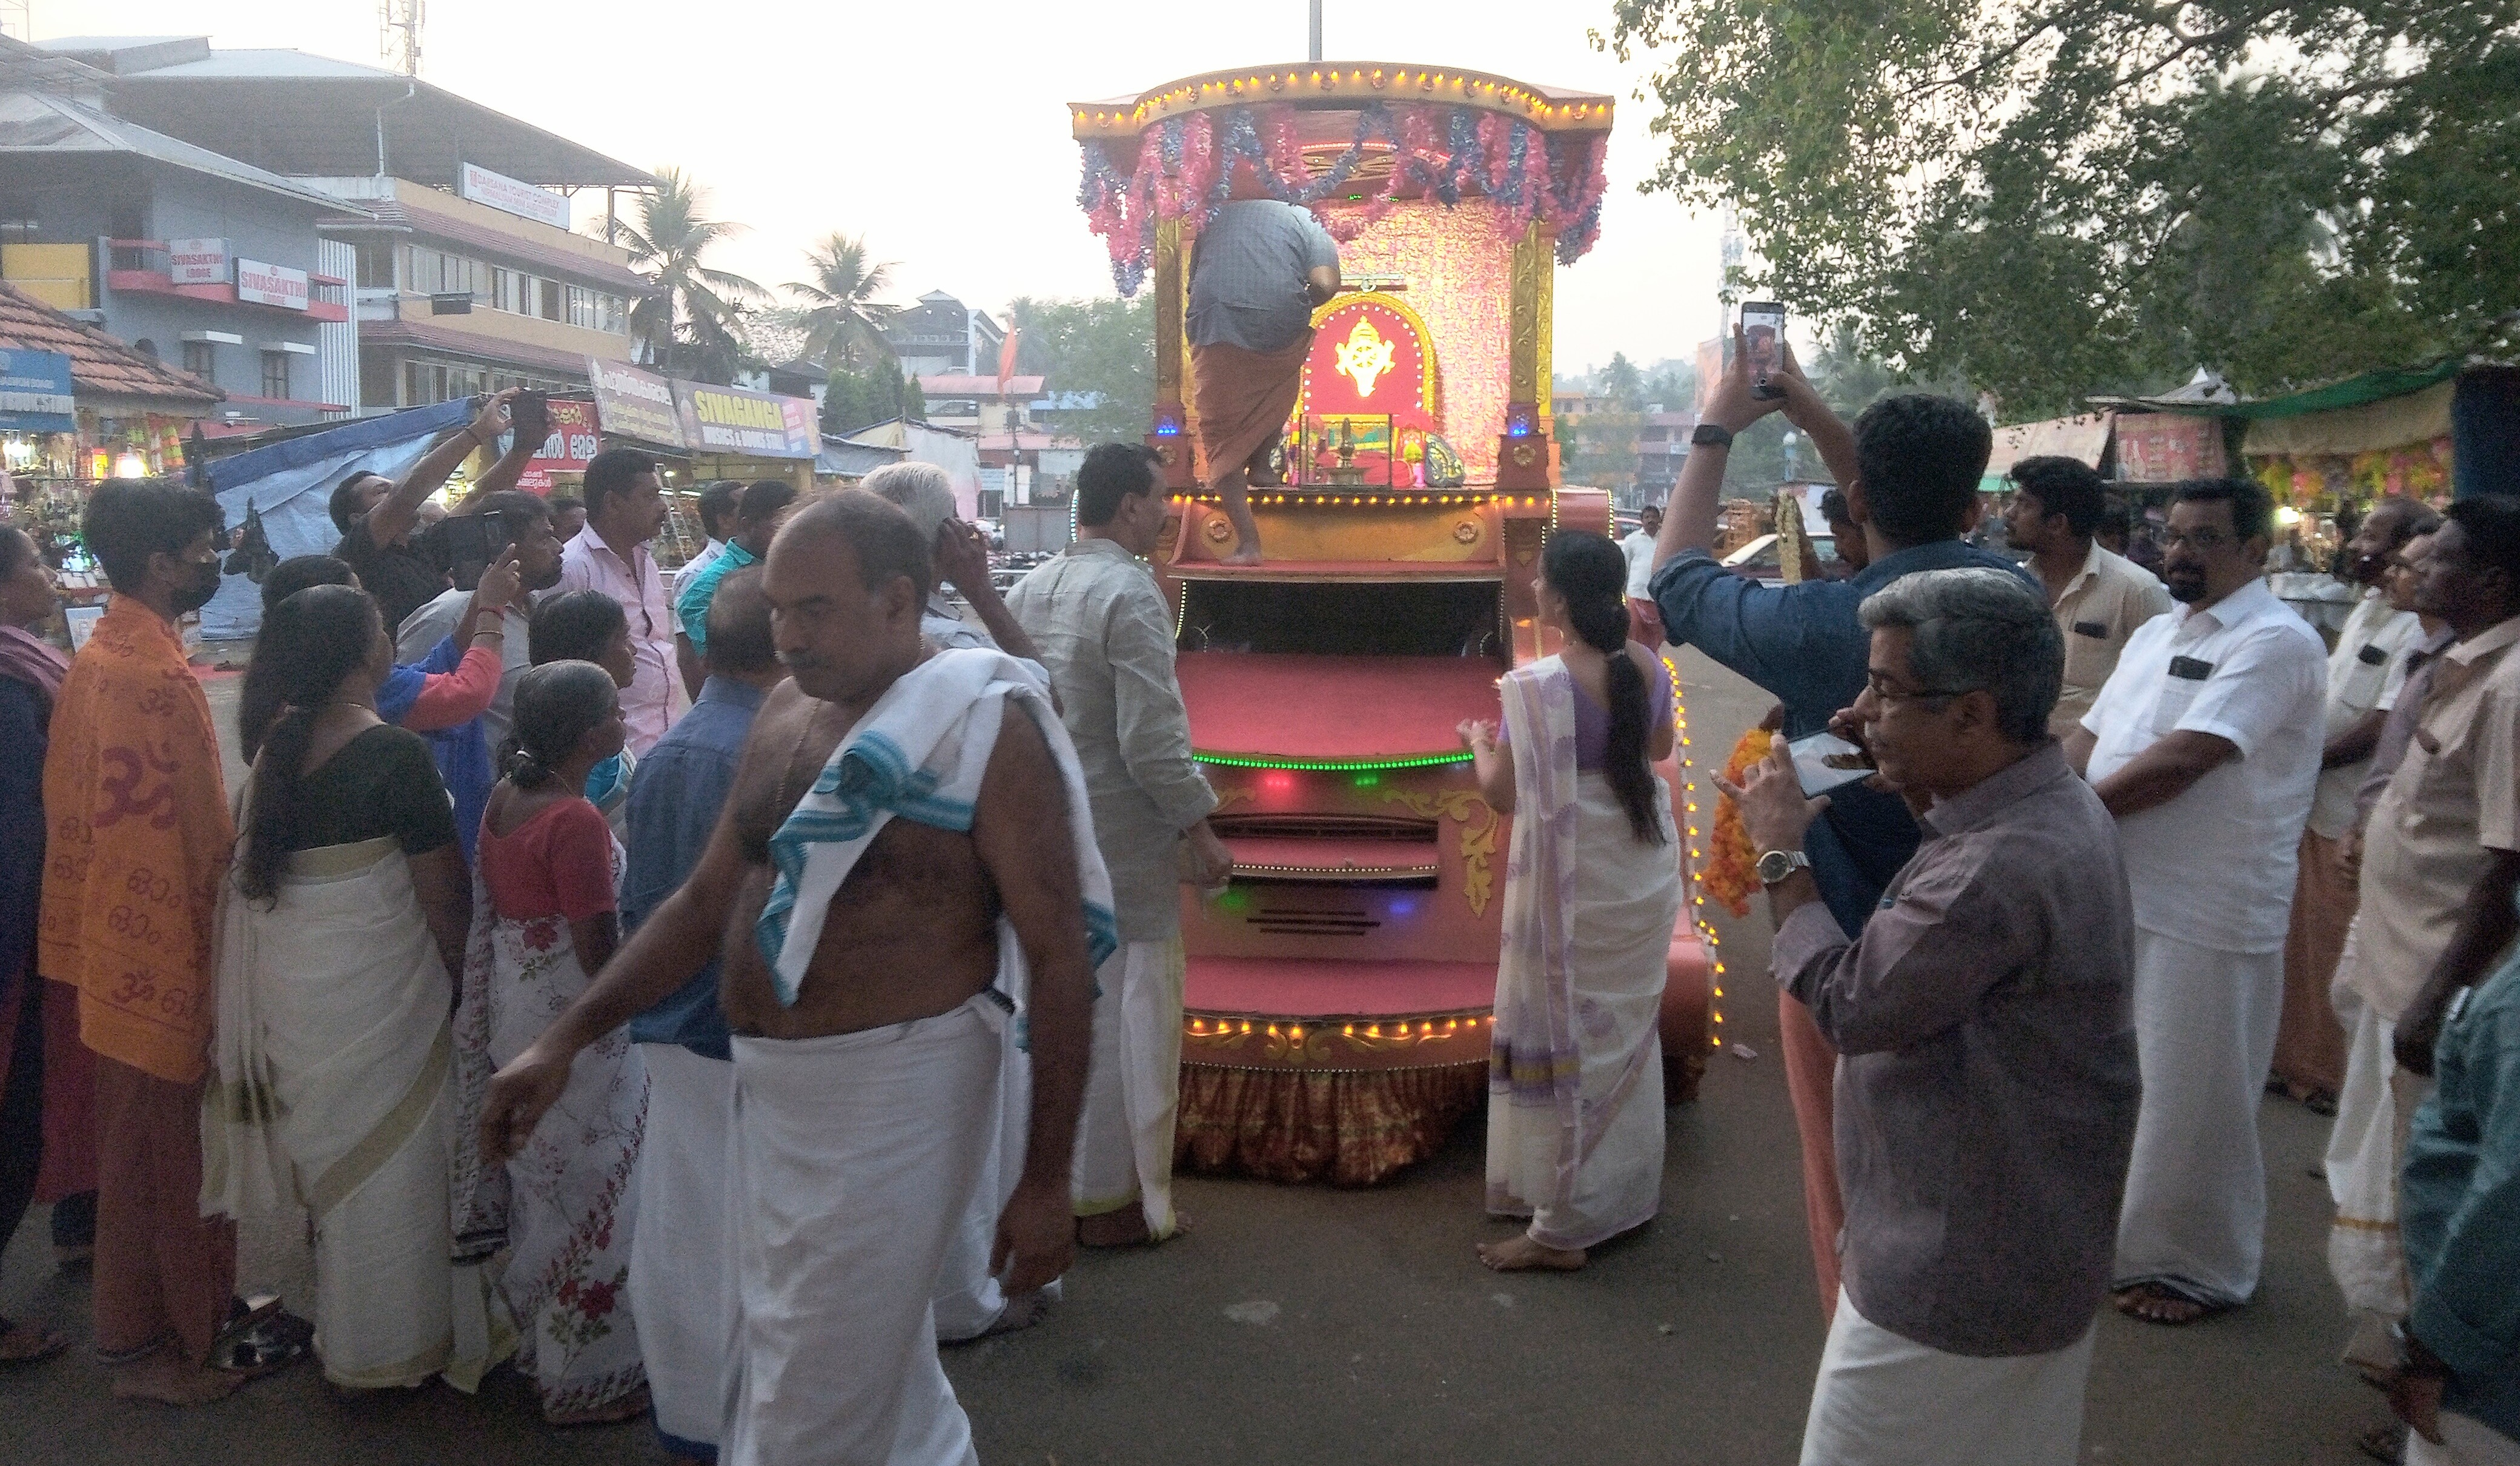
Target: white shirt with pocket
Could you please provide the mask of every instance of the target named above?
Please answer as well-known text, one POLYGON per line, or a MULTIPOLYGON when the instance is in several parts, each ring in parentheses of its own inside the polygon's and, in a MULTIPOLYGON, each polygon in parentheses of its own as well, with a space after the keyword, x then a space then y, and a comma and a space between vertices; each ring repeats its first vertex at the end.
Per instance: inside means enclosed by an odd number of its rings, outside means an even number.
POLYGON ((1653 567, 1653 555, 1656 542, 1654 537, 1641 527, 1632 531, 1618 542, 1627 562, 1628 576, 1626 595, 1630 600, 1650 600, 1649 583, 1653 567))
POLYGON ((2138 628, 2082 724, 2096 739, 2086 774, 2097 785, 2169 733, 2193 730, 2227 739, 2240 755, 2208 772, 2175 799, 2119 820, 2119 833, 2138 927, 2226 953, 2260 953, 2280 950, 2286 934, 2301 834, 2311 811, 2321 757, 2326 648, 2315 629, 2254 579, 2210 607, 2182 607, 2138 628))
MULTIPOLYGON (((2347 620, 2328 658, 2323 739, 2333 739, 2372 711, 2386 712, 2394 703, 2394 692, 2404 675, 2393 671, 2403 660, 2403 651, 2423 637, 2419 617, 2391 607, 2380 590, 2366 590, 2347 620)), ((2340 839, 2354 824, 2358 790, 2368 768, 2368 758, 2322 771, 2308 827, 2326 840, 2340 839)))

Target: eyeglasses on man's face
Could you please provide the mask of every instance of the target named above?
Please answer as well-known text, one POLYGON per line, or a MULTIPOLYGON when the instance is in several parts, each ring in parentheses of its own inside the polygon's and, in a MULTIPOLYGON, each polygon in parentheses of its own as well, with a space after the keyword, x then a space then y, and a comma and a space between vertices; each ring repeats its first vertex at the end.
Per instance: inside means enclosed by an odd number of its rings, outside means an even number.
POLYGON ((1897 704, 1936 700, 1945 701, 1959 696, 1972 689, 1907 689, 1892 686, 1878 673, 1868 674, 1865 693, 1886 709, 1897 704))

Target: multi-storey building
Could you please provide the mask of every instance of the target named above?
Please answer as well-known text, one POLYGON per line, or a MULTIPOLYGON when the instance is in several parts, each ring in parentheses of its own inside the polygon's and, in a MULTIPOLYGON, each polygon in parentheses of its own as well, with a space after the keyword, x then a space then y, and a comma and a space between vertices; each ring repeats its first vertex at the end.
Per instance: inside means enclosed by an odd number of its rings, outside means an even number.
POLYGON ((605 219, 618 209, 617 190, 654 188, 652 175, 412 76, 290 50, 212 48, 203 36, 60 39, 44 47, 106 73, 116 116, 255 168, 333 201, 313 223, 357 338, 343 400, 367 411, 428 403, 507 385, 578 386, 588 381, 587 360, 630 361, 629 305, 645 288, 623 248, 571 231, 578 194, 599 190, 605 219))
POLYGON ((951 376, 974 377, 996 372, 1007 331, 990 316, 940 290, 922 295, 916 304, 886 318, 881 334, 906 375, 913 377, 951 376))
POLYGON ((237 426, 293 424, 348 413, 357 399, 357 357, 348 298, 347 250, 327 247, 317 222, 342 212, 341 202, 313 187, 168 136, 114 112, 104 72, 0 37, 0 277, 34 297, 226 392, 218 417, 237 426))

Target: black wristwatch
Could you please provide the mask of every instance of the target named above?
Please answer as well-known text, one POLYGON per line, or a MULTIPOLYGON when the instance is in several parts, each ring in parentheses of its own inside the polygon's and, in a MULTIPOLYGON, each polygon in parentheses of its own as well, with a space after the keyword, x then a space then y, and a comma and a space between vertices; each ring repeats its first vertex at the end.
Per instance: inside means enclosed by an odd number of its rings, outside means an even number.
POLYGON ((1730 448, 1736 435, 1731 430, 1715 422, 1701 422, 1693 430, 1690 441, 1693 446, 1730 448))

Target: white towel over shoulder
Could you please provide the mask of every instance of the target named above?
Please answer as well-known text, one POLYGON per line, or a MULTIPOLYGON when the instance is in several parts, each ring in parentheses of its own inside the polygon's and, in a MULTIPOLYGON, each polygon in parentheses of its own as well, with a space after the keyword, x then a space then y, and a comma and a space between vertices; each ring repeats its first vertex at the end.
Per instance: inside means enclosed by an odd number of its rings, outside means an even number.
MULTIPOLYGON (((992 648, 940 651, 898 680, 850 731, 769 844, 778 878, 755 932, 781 1003, 793 1005, 833 896, 882 826, 895 816, 946 830, 969 831, 980 787, 1010 702, 1020 706, 1034 719, 1060 772, 1079 871, 1090 958, 1098 966, 1118 945, 1110 883, 1095 840, 1080 763, 1039 673, 1030 666, 992 648)), ((1025 995, 1008 993, 1020 1014, 1025 995)))

